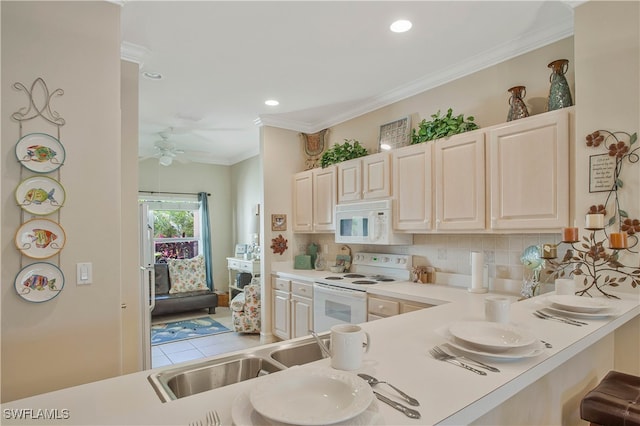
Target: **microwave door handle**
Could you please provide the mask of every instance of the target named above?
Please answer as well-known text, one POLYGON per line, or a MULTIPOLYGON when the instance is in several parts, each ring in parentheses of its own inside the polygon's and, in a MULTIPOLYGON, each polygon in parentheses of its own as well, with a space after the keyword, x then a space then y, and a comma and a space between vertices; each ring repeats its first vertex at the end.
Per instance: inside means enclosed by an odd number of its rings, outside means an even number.
POLYGON ((369 242, 377 242, 380 238, 380 228, 379 219, 377 216, 377 212, 369 212, 369 242))

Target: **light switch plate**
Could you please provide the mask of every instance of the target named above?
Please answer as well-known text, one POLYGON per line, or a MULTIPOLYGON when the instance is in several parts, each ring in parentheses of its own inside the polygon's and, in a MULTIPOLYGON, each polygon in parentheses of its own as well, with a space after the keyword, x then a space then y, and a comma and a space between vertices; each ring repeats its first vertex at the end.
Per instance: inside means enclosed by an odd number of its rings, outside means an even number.
POLYGON ((77 263, 77 284, 79 285, 92 284, 92 263, 77 263))

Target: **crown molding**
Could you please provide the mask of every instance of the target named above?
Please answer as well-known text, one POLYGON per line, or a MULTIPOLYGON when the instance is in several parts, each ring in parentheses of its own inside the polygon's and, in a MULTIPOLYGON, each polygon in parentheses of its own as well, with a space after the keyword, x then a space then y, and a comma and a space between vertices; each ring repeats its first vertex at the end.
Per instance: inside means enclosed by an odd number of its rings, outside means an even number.
POLYGON ((132 43, 127 42, 123 41, 121 44, 121 59, 136 63, 142 68, 147 57, 151 54, 151 50, 146 47, 132 43))
POLYGON ((371 98, 357 107, 328 118, 319 122, 311 123, 288 119, 275 115, 260 115, 253 123, 259 126, 264 125, 308 133, 314 133, 355 118, 455 80, 560 40, 564 39, 573 35, 573 18, 564 21, 558 25, 501 44, 492 49, 467 58, 457 64, 430 75, 426 76, 382 94, 371 98))

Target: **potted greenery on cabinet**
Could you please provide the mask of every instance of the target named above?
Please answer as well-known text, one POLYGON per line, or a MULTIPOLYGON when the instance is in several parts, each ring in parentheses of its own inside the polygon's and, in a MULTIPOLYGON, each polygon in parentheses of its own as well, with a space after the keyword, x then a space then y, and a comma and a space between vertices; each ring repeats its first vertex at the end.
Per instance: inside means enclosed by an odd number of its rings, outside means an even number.
POLYGON ((345 139, 343 144, 336 144, 323 153, 320 163, 322 168, 325 168, 331 165, 356 158, 368 155, 367 149, 360 145, 359 141, 352 139, 349 140, 345 139))
POLYGON ((431 115, 432 120, 428 121, 424 119, 418 124, 418 129, 412 129, 412 139, 411 144, 415 144, 429 141, 477 129, 480 127, 474 121, 474 116, 468 116, 466 121, 463 114, 454 117, 452 108, 449 108, 446 115, 441 117, 439 111, 435 114, 431 115))

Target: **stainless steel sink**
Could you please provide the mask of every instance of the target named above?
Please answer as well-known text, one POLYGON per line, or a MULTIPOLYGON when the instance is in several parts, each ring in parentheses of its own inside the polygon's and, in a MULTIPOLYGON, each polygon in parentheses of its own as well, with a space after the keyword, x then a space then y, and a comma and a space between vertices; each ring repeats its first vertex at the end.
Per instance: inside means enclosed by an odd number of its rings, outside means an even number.
MULTIPOLYGON (((223 356, 199 363, 161 370, 152 374, 148 378, 155 391, 163 402, 167 402, 195 394, 252 379, 265 374, 275 373, 292 366, 304 364, 318 360, 322 358, 322 353, 315 339, 311 338, 301 340, 287 341, 256 348, 250 351, 227 356, 223 356)), ((329 344, 328 332, 320 337, 328 348, 329 344)))
MULTIPOLYGON (((302 343, 293 343, 284 345, 270 353, 271 358, 287 367, 309 363, 323 358, 322 352, 316 341, 312 340, 313 341, 302 343)), ((325 345, 329 348, 329 339, 321 339, 325 345)))
POLYGON ((160 398, 165 402, 185 397, 202 392, 251 379, 261 375, 281 371, 284 367, 276 364, 265 357, 261 357, 250 354, 241 354, 233 356, 214 360, 204 363, 165 370, 149 376, 150 381, 160 398))

